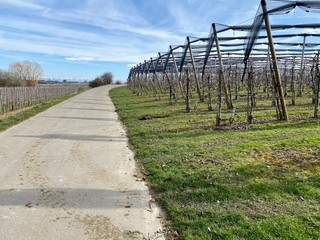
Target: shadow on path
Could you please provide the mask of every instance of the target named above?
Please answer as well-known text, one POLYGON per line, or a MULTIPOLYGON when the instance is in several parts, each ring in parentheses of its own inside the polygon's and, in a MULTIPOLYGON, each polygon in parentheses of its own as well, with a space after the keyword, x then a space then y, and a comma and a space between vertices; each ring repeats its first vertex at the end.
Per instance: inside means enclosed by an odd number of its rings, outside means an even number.
POLYGON ((116 119, 110 118, 96 118, 80 117, 73 117, 57 116, 42 116, 45 118, 63 119, 79 120, 86 120, 101 121, 117 121, 116 119))
POLYGON ((0 206, 24 206, 29 208, 33 207, 54 208, 58 208, 69 207, 89 209, 94 208, 104 209, 113 208, 146 208, 150 201, 143 196, 147 196, 147 192, 139 190, 123 191, 118 191, 106 189, 57 188, 41 188, 39 189, 6 189, 0 190, 0 206))
POLYGON ((93 111, 97 111, 108 112, 116 112, 113 110, 104 109, 92 108, 82 108, 68 107, 70 108, 66 107, 58 107, 61 109, 77 110, 93 111))
POLYGON ((125 142, 127 141, 126 137, 114 137, 108 136, 94 135, 74 134, 45 134, 43 135, 14 135, 14 137, 23 137, 32 138, 51 139, 69 140, 82 141, 89 141, 108 142, 125 142))

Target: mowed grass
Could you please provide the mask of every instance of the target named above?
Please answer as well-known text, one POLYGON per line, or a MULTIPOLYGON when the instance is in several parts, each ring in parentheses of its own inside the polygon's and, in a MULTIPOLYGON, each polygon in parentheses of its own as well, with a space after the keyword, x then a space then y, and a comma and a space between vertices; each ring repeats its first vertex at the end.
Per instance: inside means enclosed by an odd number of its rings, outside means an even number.
POLYGON ((312 107, 305 104, 310 100, 304 100, 297 106, 288 108, 290 116, 293 120, 289 122, 275 122, 275 110, 271 105, 270 100, 258 103, 254 113, 259 118, 250 126, 245 123, 246 118, 245 103, 239 103, 238 117, 231 126, 227 121, 231 114, 230 110, 224 111, 223 127, 215 128, 215 113, 206 110, 206 105, 202 104, 190 113, 184 112, 185 104, 182 99, 173 105, 169 105, 167 95, 160 100, 154 96, 136 96, 125 87, 111 89, 110 94, 116 106, 119 115, 127 128, 130 142, 135 152, 135 157, 142 167, 143 172, 168 216, 167 226, 170 231, 169 238, 178 239, 320 239, 320 120, 312 118, 312 107))

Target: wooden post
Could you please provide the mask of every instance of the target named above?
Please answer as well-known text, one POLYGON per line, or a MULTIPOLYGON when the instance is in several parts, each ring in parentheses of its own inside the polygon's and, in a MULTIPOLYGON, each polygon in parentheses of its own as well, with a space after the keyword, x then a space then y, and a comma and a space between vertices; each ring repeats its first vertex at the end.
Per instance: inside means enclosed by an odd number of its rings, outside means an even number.
POLYGON ((137 95, 140 95, 141 89, 141 70, 142 64, 140 63, 138 68, 137 83, 137 87, 138 87, 137 91, 137 95))
POLYGON ((318 118, 319 104, 319 99, 320 83, 320 79, 319 62, 319 56, 320 52, 318 51, 317 55, 316 66, 315 73, 316 71, 315 78, 315 90, 314 105, 315 103, 314 112, 314 117, 317 118, 318 118))
POLYGON ((221 69, 219 69, 219 73, 218 86, 217 92, 218 90, 218 101, 216 117, 216 126, 220 126, 221 120, 221 116, 222 100, 222 78, 221 69))
POLYGON ((295 75, 294 77, 295 65, 295 58, 293 58, 291 72, 291 82, 290 87, 292 95, 291 100, 292 105, 295 105, 296 103, 296 97, 295 88, 294 79, 295 75))
POLYGON ((284 68, 283 73, 283 85, 284 97, 287 97, 287 88, 288 76, 287 65, 287 61, 286 59, 284 65, 283 70, 284 68))
POLYGON ((221 82, 222 81, 225 93, 226 102, 227 106, 228 109, 232 109, 233 107, 232 101, 229 97, 229 93, 227 84, 225 79, 224 72, 224 68, 222 60, 221 52, 220 49, 219 42, 216 29, 215 24, 212 24, 213 31, 214 33, 214 37, 216 44, 216 48, 219 62, 220 70, 220 74, 219 78, 221 78, 221 82))
POLYGON ((237 63, 235 69, 234 74, 234 78, 235 90, 234 88, 235 92, 235 96, 234 100, 238 100, 239 91, 238 76, 238 65, 237 63))
POLYGON ((159 59, 158 57, 156 66, 154 63, 152 58, 150 58, 151 61, 153 66, 154 72, 153 71, 153 76, 156 80, 160 93, 160 97, 163 91, 156 71, 157 64, 158 65, 159 59))
POLYGON ((208 110, 211 111, 212 111, 213 107, 212 109, 212 86, 210 73, 208 73, 207 76, 208 93, 208 110))
POLYGON ((137 82, 138 68, 138 67, 137 65, 134 69, 133 76, 132 75, 133 83, 133 90, 135 94, 137 90, 137 84, 138 86, 137 82))
POLYGON ((281 81, 280 75, 277 62, 277 58, 274 46, 272 34, 266 4, 266 0, 261 0, 261 4, 263 11, 265 15, 265 24, 268 37, 269 45, 270 50, 272 58, 273 66, 275 77, 276 88, 280 99, 281 109, 282 110, 281 119, 282 120, 288 121, 288 115, 284 96, 281 81))
POLYGON ((304 59, 305 50, 306 40, 306 35, 304 35, 303 46, 302 51, 301 62, 299 76, 298 92, 298 96, 301 97, 302 95, 302 91, 303 79, 303 75, 304 59))
POLYGON ((187 80, 186 86, 187 90, 186 88, 186 111, 189 112, 190 112, 191 108, 190 110, 190 81, 189 74, 189 70, 187 67, 186 72, 186 82, 187 80))
POLYGON ((268 69, 270 65, 269 63, 270 57, 270 52, 268 48, 267 59, 267 61, 265 71, 266 83, 265 87, 266 91, 265 90, 266 94, 266 97, 269 98, 269 80, 268 69))
POLYGON ((253 120, 253 116, 254 100, 254 95, 253 80, 254 76, 253 75, 253 67, 251 63, 249 62, 250 65, 248 67, 248 78, 247 95, 247 120, 249 124, 252 124, 253 120))
POLYGON ((146 92, 148 95, 148 91, 154 91, 154 87, 152 83, 152 82, 149 81, 150 77, 150 70, 149 72, 151 64, 152 63, 148 63, 145 59, 144 61, 145 69, 145 78, 146 92))
POLYGON ((159 59, 160 57, 161 62, 163 69, 162 67, 162 72, 164 80, 166 79, 169 86, 169 92, 170 96, 169 99, 171 105, 174 102, 172 101, 173 97, 174 89, 172 84, 173 84, 170 80, 170 79, 166 71, 164 64, 162 57, 160 53, 158 53, 159 59))
POLYGON ((201 94, 201 92, 200 88, 197 74, 195 66, 195 64, 194 60, 191 46, 190 39, 191 38, 187 37, 188 47, 191 59, 192 66, 193 68, 194 75, 196 83, 197 91, 199 98, 199 99, 202 103, 204 100, 201 94))
POLYGON ((172 47, 171 45, 169 46, 171 55, 173 60, 176 73, 176 75, 175 75, 178 80, 181 93, 181 97, 184 98, 185 96, 184 90, 182 84, 180 76, 179 78, 179 73, 175 58, 175 56, 174 56, 172 47))

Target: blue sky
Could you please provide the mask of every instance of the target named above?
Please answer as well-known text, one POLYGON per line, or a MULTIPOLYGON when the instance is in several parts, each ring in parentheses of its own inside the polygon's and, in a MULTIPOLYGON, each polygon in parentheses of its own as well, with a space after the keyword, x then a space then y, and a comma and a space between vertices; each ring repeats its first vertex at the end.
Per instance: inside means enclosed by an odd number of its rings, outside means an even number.
POLYGON ((203 37, 208 35, 212 22, 234 25, 252 19, 246 23, 250 24, 258 8, 260 0, 248 0, 244 1, 236 0, 62 0, 0 0, 0 69, 7 69, 11 62, 27 60, 33 60, 39 63, 43 68, 45 77, 51 78, 74 79, 85 79, 90 80, 107 71, 112 72, 115 80, 125 81, 131 66, 156 56, 158 52, 166 52, 169 45, 179 45, 184 43, 187 36, 203 37))

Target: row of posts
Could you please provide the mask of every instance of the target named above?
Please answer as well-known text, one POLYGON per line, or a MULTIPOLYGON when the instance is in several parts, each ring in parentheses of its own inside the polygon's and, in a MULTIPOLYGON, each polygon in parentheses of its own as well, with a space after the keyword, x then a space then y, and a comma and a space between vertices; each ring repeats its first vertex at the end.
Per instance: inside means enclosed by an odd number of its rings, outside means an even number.
MULTIPOLYGON (((162 65, 163 72, 162 76, 169 86, 170 92, 170 102, 172 103, 175 97, 174 95, 176 91, 174 88, 173 79, 171 79, 167 70, 169 59, 171 57, 174 64, 175 75, 178 78, 179 86, 182 97, 186 99, 187 105, 186 110, 190 112, 190 106, 189 102, 190 98, 190 75, 192 72, 195 80, 196 90, 200 101, 204 101, 204 97, 200 87, 196 66, 192 50, 190 38, 187 36, 187 42, 185 47, 179 72, 173 50, 171 46, 169 48, 169 52, 167 55, 167 59, 164 61, 160 53, 156 61, 151 60, 148 65, 145 60, 145 64, 140 66, 130 73, 129 84, 133 84, 134 90, 140 87, 134 85, 139 83, 134 79, 144 79, 148 81, 147 75, 150 73, 150 69, 153 68, 153 81, 155 81, 160 94, 164 91, 161 86, 160 81, 157 74, 156 74, 159 64, 162 65), (189 51, 191 67, 186 70, 187 85, 185 90, 182 83, 182 73, 184 64, 184 60, 188 50, 189 51)), ((265 0, 262 0, 261 2, 268 39, 269 45, 269 51, 271 55, 270 68, 273 72, 274 85, 277 97, 277 111, 279 120, 289 121, 289 119, 279 69, 273 41, 272 32, 265 0)), ((228 87, 227 79, 225 78, 223 61, 220 49, 219 40, 215 24, 212 24, 212 32, 211 39, 215 44, 219 64, 218 91, 218 98, 216 120, 216 125, 220 125, 221 120, 222 98, 222 93, 225 93, 225 101, 228 109, 233 109, 233 105, 230 91, 228 87)), ((254 102, 253 95, 254 95, 253 86, 253 76, 249 75, 252 70, 248 74, 248 121, 251 122, 254 102)), ((316 78, 318 82, 316 92, 319 92, 319 71, 318 67, 319 57, 319 53, 316 66, 316 78)), ((301 61, 300 78, 302 78, 302 69, 304 58, 304 52, 306 37, 304 37, 303 51, 301 61)), ((315 97, 316 105, 314 116, 318 116, 318 109, 319 101, 318 97, 315 97)), ((206 67, 207 59, 205 59, 202 69, 202 78, 205 78, 204 70, 206 67)), ((298 95, 302 94, 301 83, 299 83, 298 95)), ((206 57, 209 57, 211 49, 211 45, 207 50, 206 57)), ((208 76, 208 84, 210 81, 210 76, 208 76)))

